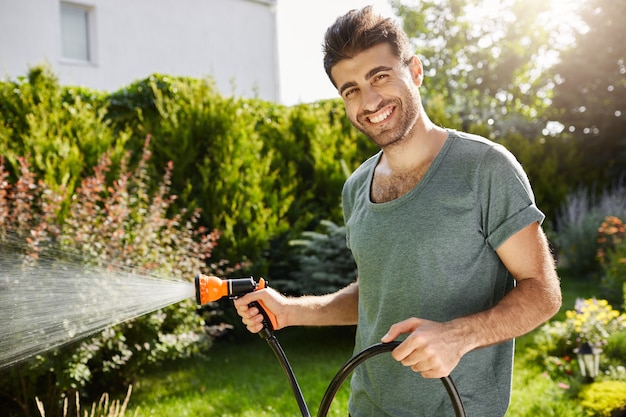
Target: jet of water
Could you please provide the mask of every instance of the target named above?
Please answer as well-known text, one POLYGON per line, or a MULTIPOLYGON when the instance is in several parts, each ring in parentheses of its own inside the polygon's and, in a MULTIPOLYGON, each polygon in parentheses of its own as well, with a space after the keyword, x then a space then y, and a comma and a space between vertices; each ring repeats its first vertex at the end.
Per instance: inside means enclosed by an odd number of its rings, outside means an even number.
POLYGON ((195 288, 191 282, 167 279, 120 270, 109 270, 102 268, 89 267, 78 261, 40 260, 36 262, 25 262, 17 251, 0 251, 0 370, 36 355, 95 333, 108 327, 143 315, 167 306, 195 296, 195 288))

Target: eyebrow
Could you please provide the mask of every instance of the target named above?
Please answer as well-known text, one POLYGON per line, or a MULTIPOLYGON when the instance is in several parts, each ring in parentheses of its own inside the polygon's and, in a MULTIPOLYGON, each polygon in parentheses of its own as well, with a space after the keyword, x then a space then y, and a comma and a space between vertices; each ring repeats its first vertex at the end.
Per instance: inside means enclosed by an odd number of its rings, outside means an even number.
MULTIPOLYGON (((364 79, 367 80, 371 78, 377 73, 383 71, 389 71, 393 69, 392 67, 386 66, 379 66, 372 69, 365 75, 364 79)), ((345 90, 351 87, 356 86, 356 82, 352 81, 351 81, 342 85, 339 89, 339 94, 342 95, 345 90)))

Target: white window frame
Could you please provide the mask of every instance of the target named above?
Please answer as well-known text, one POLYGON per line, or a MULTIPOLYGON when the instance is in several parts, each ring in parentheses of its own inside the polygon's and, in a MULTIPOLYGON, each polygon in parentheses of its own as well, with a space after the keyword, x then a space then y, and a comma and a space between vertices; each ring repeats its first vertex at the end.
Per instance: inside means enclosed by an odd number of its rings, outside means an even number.
POLYGON ((93 6, 69 2, 61 1, 59 11, 61 60, 63 63, 82 64, 96 64, 95 32, 94 28, 95 24, 95 17, 94 19, 95 10, 93 6), (84 56, 68 56, 66 51, 64 35, 65 26, 64 19, 65 12, 83 13, 85 19, 84 22, 85 23, 84 34, 80 34, 85 38, 79 40, 84 43, 84 56))

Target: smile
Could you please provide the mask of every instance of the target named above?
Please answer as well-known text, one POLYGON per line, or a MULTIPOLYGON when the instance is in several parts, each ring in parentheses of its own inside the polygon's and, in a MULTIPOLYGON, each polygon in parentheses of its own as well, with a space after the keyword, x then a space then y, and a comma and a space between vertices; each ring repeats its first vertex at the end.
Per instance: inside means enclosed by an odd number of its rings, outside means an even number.
POLYGON ((369 116, 368 119, 371 123, 375 123, 373 124, 379 123, 387 119, 393 112, 393 107, 388 107, 388 108, 373 116, 369 116))

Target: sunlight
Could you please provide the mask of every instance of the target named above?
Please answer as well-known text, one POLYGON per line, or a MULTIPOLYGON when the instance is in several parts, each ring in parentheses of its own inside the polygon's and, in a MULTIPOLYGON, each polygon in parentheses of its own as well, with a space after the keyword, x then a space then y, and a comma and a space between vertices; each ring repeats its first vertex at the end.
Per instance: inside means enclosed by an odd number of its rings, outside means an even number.
MULTIPOLYGON (((574 42, 576 32, 584 33, 587 29, 578 15, 579 8, 588 0, 545 0, 545 4, 537 3, 534 7, 540 6, 544 11, 540 13, 536 23, 548 31, 551 37, 536 60, 538 70, 545 70, 557 62, 559 51, 569 46, 574 42)), ((515 24, 523 10, 515 10, 515 4, 520 2, 513 0, 482 0, 466 6, 464 20, 477 26, 477 30, 484 24, 495 21, 506 25, 515 24)), ((496 58, 499 54, 499 41, 504 35, 502 28, 492 28, 491 37, 482 37, 476 45, 481 48, 492 48, 492 53, 496 58)), ((530 42, 530 38, 520 40, 523 46, 525 41, 530 42)), ((528 2, 529 7, 533 7, 533 2, 528 2)))

